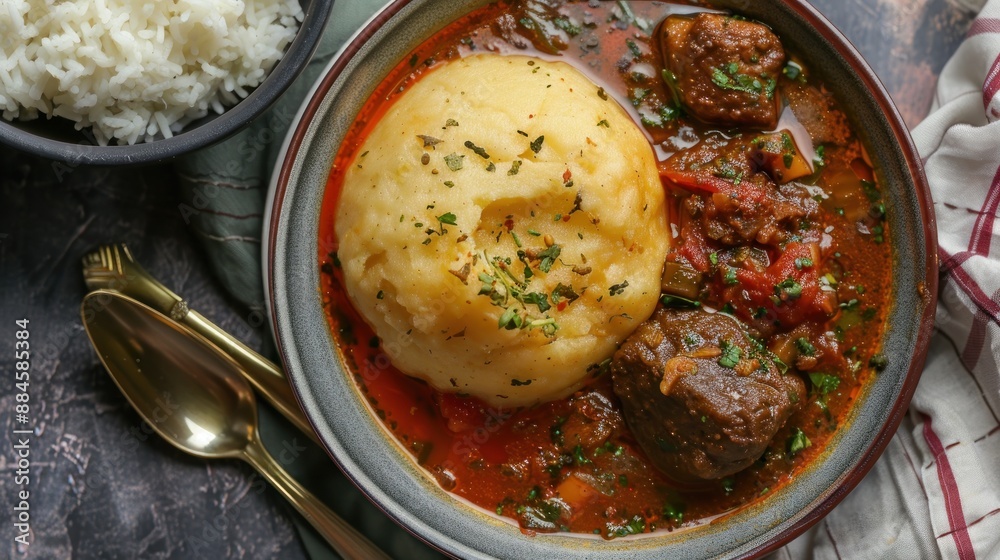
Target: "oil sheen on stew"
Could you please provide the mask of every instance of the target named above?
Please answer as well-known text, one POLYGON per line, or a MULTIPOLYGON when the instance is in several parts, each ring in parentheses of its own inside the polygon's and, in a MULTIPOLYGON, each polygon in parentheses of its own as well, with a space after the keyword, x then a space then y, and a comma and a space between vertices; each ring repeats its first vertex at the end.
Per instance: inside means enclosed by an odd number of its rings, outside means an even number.
POLYGON ((403 60, 378 88, 337 153, 322 211, 320 238, 335 239, 333 221, 343 171, 370 128, 398 94, 441 61, 485 51, 524 54, 567 61, 589 76, 633 115, 655 150, 675 238, 665 265, 661 302, 656 312, 594 374, 593 382, 568 398, 523 409, 492 407, 462 394, 444 394, 395 370, 380 349, 380 341, 348 301, 336 252, 321 254, 322 287, 332 330, 360 389, 389 432, 443 488, 517 522, 524 532, 577 532, 610 538, 692 525, 761 499, 788 482, 826 447, 867 380, 887 364, 879 348, 889 301, 890 260, 886 212, 874 172, 847 119, 809 62, 787 52, 766 25, 732 14, 704 13, 705 7, 656 2, 559 2, 547 0, 490 4, 447 27, 403 60), (749 410, 714 401, 713 393, 738 391, 749 410), (767 418, 754 420, 759 409, 771 411, 767 418))

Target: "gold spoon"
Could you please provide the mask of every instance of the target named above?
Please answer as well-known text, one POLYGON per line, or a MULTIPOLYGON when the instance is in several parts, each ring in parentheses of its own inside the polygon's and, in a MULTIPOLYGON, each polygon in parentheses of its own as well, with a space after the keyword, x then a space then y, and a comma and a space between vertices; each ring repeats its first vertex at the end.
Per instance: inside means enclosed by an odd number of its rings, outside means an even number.
POLYGON ((113 245, 104 245, 83 257, 83 273, 86 285, 90 290, 111 289, 133 298, 183 324, 206 339, 231 357, 241 366, 239 370, 261 395, 292 423, 317 443, 321 444, 301 409, 284 374, 278 366, 255 352, 231 335, 188 306, 187 302, 167 288, 140 266, 124 243, 113 245))
POLYGON ((98 290, 85 296, 81 310, 84 325, 92 343, 112 378, 139 414, 166 440, 183 451, 205 458, 238 458, 247 461, 293 504, 342 557, 364 559, 389 558, 384 553, 333 512, 288 474, 262 445, 257 429, 257 411, 254 392, 241 374, 237 363, 200 337, 138 301, 111 290, 98 290))

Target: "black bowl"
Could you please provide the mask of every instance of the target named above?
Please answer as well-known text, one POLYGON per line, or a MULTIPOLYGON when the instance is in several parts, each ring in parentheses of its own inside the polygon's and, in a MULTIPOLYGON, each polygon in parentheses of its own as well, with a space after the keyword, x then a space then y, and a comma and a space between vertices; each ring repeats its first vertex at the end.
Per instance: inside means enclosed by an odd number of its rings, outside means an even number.
POLYGON ((74 130, 74 123, 66 119, 41 117, 32 121, 10 121, 0 118, 0 142, 17 149, 73 165, 85 164, 98 165, 128 165, 164 161, 218 142, 234 134, 249 124, 279 98, 305 67, 318 46, 335 0, 300 0, 304 13, 304 19, 295 37, 281 58, 261 84, 246 97, 220 114, 211 114, 188 124, 182 131, 169 138, 131 145, 98 146, 88 129, 74 130))

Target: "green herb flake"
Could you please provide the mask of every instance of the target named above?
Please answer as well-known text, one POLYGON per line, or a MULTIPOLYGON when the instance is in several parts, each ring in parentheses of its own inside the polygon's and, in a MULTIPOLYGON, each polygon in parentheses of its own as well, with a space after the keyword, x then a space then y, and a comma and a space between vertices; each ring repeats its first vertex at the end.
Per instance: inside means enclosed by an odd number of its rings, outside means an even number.
POLYGON ((881 198, 881 194, 879 191, 875 182, 864 180, 859 180, 863 191, 867 198, 872 202, 878 202, 881 198))
POLYGON ((609 123, 606 119, 603 119, 597 123, 597 126, 602 126, 606 128, 610 128, 610 124, 609 123))
POLYGON ((495 172, 496 168, 495 164, 492 162, 490 162, 486 168, 486 171, 489 172, 495 172))
POLYGON ((490 155, 486 151, 485 149, 476 145, 470 141, 465 141, 464 146, 472 151, 476 154, 485 159, 490 159, 490 155))
POLYGON ((642 52, 638 45, 630 39, 626 39, 626 44, 629 50, 634 58, 639 58, 642 56, 642 52))
POLYGON ((443 224, 453 225, 457 225, 456 220, 457 218, 455 214, 448 212, 437 217, 438 221, 443 224))
POLYGON ((879 353, 871 357, 869 361, 869 366, 873 368, 876 372, 880 372, 886 369, 888 365, 888 360, 884 354, 879 353))
POLYGON ((683 523, 685 504, 678 500, 676 501, 668 501, 664 506, 662 510, 663 516, 676 524, 680 524, 683 523))
POLYGON ((509 330, 514 330, 520 328, 524 322, 514 307, 510 307, 505 310, 498 320, 498 328, 509 330))
POLYGON ((540 136, 530 143, 530 148, 535 154, 539 153, 542 147, 544 140, 544 136, 540 136))
POLYGON ((520 160, 514 160, 510 168, 507 173, 510 176, 518 174, 522 161, 520 160))
POLYGON ((800 353, 805 356, 814 356, 816 353, 816 348, 806 337, 801 337, 795 340, 795 344, 800 353))
POLYGON ((530 229, 527 231, 529 235, 535 236, 537 237, 542 235, 541 233, 532 229, 530 229))
POLYGON ((724 284, 731 286, 739 283, 736 272, 736 269, 728 266, 726 266, 724 270, 723 280, 724 284))
POLYGON ((552 290, 551 299, 554 304, 557 304, 564 300, 571 303, 580 297, 572 287, 561 283, 558 283, 556 287, 552 290))
POLYGON ((555 244, 538 254, 538 256, 541 260, 539 267, 540 270, 546 273, 550 271, 552 266, 561 253, 561 248, 559 244, 555 244))
POLYGON ((582 31, 581 27, 572 23, 568 18, 559 16, 553 20, 553 24, 571 37, 578 35, 582 31))
POLYGON ((797 281, 789 277, 784 280, 774 287, 775 296, 781 301, 795 300, 801 297, 802 287, 797 281))
POLYGON ((735 368, 742 356, 742 349, 728 341, 722 341, 720 345, 722 353, 717 362, 720 366, 731 369, 735 368))
POLYGON ((541 313, 544 313, 549 310, 551 306, 548 301, 548 296, 543 293, 533 292, 522 295, 523 302, 527 305, 536 305, 541 313))
POLYGON ((821 396, 825 396, 835 391, 839 386, 840 381, 839 377, 833 375, 822 373, 809 373, 809 378, 815 392, 821 396))
POLYGON ((801 270, 806 268, 810 268, 814 266, 814 261, 810 258, 796 258, 794 262, 796 269, 801 270))
POLYGON ((621 283, 613 285, 609 288, 609 295, 614 296, 622 294, 629 285, 628 281, 626 280, 621 283))
POLYGON ((450 127, 452 126, 456 127, 460 125, 459 124, 456 120, 450 118, 446 120, 445 128, 446 127, 450 127))
POLYGON ((799 428, 795 428, 787 443, 788 453, 793 456, 799 453, 812 445, 812 443, 803 431, 799 428))
POLYGON ((794 81, 799 79, 802 75, 802 68, 797 64, 793 62, 787 63, 782 72, 788 79, 794 81))
POLYGON ((455 183, 451 181, 444 181, 443 183, 446 187, 451 188, 455 187, 455 183))
POLYGON ((376 297, 379 301, 380 300, 384 299, 384 291, 380 290, 379 290, 376 295, 376 297))
POLYGON ((464 155, 460 155, 456 153, 452 153, 443 157, 449 169, 454 172, 462 169, 464 161, 464 155))

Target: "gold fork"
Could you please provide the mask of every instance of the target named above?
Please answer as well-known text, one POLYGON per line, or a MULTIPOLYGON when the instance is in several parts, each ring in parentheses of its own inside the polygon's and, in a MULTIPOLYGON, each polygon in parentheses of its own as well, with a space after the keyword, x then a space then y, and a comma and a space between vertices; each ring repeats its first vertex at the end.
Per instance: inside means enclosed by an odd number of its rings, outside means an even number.
POLYGON ((298 404, 284 374, 278 366, 257 353, 197 312, 189 308, 187 302, 158 281, 138 264, 125 243, 111 245, 103 245, 82 258, 84 280, 89 290, 111 289, 129 296, 166 315, 204 338, 234 359, 240 366, 245 377, 257 391, 293 424, 319 444, 318 438, 298 404))

